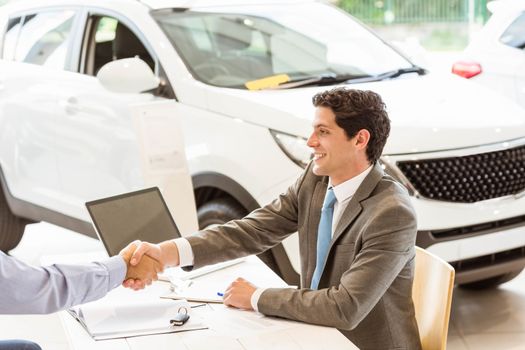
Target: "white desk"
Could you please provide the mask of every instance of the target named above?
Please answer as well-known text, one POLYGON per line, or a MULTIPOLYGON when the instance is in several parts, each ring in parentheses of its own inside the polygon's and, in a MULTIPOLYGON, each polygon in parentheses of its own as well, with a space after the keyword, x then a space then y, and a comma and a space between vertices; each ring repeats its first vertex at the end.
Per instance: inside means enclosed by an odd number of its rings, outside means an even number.
MULTIPOLYGON (((154 349, 162 350, 166 349, 199 350, 209 349, 218 350, 224 349, 233 350, 261 349, 268 350, 285 350, 358 349, 350 341, 334 328, 316 326, 298 322, 264 316, 251 311, 244 311, 226 307, 221 304, 210 304, 193 309, 194 315, 204 319, 209 329, 175 333, 99 341, 93 340, 79 323, 65 311, 59 314, 72 350, 145 350, 154 349)), ((217 271, 211 274, 200 277, 217 281, 227 285, 237 277, 243 277, 260 286, 278 287, 286 284, 256 257, 250 257, 246 262, 217 271)), ((148 289, 153 298, 169 292, 169 284, 165 282, 157 282, 148 289)))

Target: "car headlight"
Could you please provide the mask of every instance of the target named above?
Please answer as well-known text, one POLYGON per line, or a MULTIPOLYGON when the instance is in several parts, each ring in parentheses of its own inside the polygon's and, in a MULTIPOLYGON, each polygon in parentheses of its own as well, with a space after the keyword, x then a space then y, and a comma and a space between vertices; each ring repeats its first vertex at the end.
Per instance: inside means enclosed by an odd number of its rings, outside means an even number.
POLYGON ((311 150, 307 145, 307 139, 302 137, 288 134, 280 132, 274 130, 270 130, 273 137, 283 152, 295 163, 301 167, 305 168, 312 158, 313 154, 311 150))

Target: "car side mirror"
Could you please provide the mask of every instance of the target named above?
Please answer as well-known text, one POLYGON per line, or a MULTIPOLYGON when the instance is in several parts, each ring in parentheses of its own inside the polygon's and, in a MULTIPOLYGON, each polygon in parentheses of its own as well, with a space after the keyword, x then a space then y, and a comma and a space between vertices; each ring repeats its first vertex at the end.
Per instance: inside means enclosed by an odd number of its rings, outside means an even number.
POLYGON ((96 76, 101 84, 110 91, 124 93, 139 93, 154 89, 159 86, 160 80, 146 63, 138 57, 115 60, 108 63, 101 67, 96 76))

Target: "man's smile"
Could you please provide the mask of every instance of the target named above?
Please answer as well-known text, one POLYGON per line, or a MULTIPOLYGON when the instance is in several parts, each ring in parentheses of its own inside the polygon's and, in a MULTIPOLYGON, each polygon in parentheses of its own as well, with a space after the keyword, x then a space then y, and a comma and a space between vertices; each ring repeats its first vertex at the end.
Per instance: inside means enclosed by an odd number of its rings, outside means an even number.
POLYGON ((326 157, 326 153, 316 153, 318 152, 314 153, 314 160, 317 160, 324 157, 325 155, 326 157))

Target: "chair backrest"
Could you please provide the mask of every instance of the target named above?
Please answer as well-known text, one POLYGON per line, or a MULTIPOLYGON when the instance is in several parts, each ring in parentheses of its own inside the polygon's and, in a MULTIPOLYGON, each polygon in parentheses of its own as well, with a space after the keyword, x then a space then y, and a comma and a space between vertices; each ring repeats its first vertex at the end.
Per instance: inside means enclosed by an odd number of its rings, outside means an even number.
POLYGON ((412 291, 412 296, 423 350, 439 350, 446 349, 447 338, 454 282, 455 271, 447 262, 423 249, 416 247, 415 273, 412 291))

